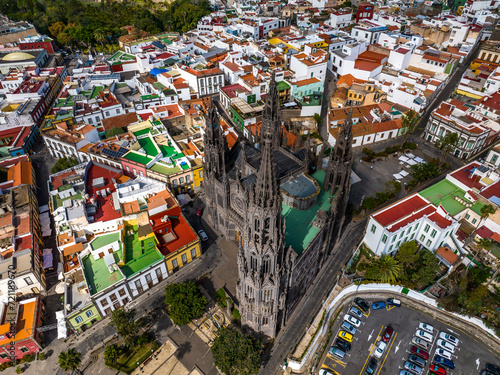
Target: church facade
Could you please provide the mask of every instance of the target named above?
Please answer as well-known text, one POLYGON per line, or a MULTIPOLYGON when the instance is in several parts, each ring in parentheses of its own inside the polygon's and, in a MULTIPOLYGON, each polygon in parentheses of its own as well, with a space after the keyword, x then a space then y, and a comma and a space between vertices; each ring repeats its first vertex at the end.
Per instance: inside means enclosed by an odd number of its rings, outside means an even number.
POLYGON ((282 147, 279 99, 275 81, 273 76, 266 99, 258 148, 241 140, 229 151, 215 106, 211 103, 206 116, 206 128, 204 136, 204 175, 206 207, 210 224, 227 238, 239 242, 237 296, 242 323, 258 333, 274 337, 310 286, 331 253, 340 235, 350 191, 352 157, 352 121, 349 115, 339 134, 339 140, 331 151, 326 170, 312 170, 307 148, 292 152, 282 147))

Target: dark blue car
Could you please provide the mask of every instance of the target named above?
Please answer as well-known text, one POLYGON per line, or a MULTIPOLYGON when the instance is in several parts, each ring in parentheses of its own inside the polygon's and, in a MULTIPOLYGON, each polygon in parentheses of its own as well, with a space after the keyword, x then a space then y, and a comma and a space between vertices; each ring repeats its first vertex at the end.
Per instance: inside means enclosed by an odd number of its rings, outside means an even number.
POLYGON ((386 308, 386 306, 385 302, 381 301, 377 301, 379 302, 375 302, 372 304, 372 308, 373 310, 384 309, 386 308))
POLYGON ((445 358, 438 355, 437 354, 434 358, 434 362, 442 365, 449 368, 450 369, 454 369, 455 367, 454 363, 451 361, 445 358))

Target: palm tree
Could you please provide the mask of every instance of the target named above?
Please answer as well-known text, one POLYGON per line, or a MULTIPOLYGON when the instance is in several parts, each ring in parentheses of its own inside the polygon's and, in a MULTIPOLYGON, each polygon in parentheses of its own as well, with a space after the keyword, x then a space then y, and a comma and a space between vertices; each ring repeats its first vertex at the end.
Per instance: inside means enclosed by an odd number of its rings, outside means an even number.
POLYGON ((113 344, 106 347, 104 353, 104 357, 108 363, 115 363, 116 361, 120 356, 120 352, 119 347, 115 344, 113 344))
POLYGON ((395 281, 399 277, 400 269, 399 263, 391 255, 385 254, 380 257, 380 259, 376 263, 379 269, 379 277, 381 282, 387 283, 391 283, 395 281))
MULTIPOLYGON (((491 240, 487 238, 481 238, 477 243, 478 250, 472 259, 472 263, 474 264, 474 262, 477 257, 480 253, 482 249, 489 250, 492 244, 491 240)), ((468 267, 466 271, 466 273, 469 271, 470 267, 468 267)))
POLYGON ((495 209, 494 208, 491 204, 486 204, 488 205, 484 205, 480 210, 480 213, 481 217, 476 227, 466 240, 464 244, 467 245, 471 243, 475 236, 476 232, 482 224, 489 216, 490 214, 494 214, 495 213, 495 209))
POLYGON ((77 352, 75 348, 71 348, 64 352, 60 352, 58 360, 58 364, 61 369, 65 371, 69 371, 69 370, 73 371, 77 369, 81 362, 81 353, 77 352))
POLYGON ((102 29, 96 29, 93 34, 93 36, 96 41, 96 42, 100 43, 103 51, 104 53, 104 41, 106 40, 107 36, 104 30, 102 29))

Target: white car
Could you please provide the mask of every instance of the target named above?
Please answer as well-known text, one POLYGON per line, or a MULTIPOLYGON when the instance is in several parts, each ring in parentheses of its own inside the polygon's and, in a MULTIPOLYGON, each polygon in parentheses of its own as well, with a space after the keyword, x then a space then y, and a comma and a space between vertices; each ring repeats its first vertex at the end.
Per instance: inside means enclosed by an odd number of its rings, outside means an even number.
POLYGON ((457 346, 458 346, 459 342, 459 339, 456 337, 446 332, 442 331, 439 334, 439 338, 440 338, 451 343, 452 345, 457 346))
POLYGON ((418 337, 415 337, 415 335, 412 339, 412 343, 423 348, 423 349, 428 350, 430 349, 431 345, 430 343, 418 337))
POLYGON ((319 372, 319 375, 338 375, 338 373, 334 371, 333 372, 325 369, 321 369, 319 372))
POLYGON ((344 321, 346 321, 356 327, 359 327, 361 322, 359 320, 352 316, 348 314, 347 313, 344 317, 344 321))
POLYGON ((426 323, 419 322, 419 329, 423 330, 431 334, 431 336, 434 332, 434 327, 426 323))
POLYGON ((386 342, 380 341, 377 346, 374 352, 374 356, 377 358, 381 358, 387 346, 386 342))
POLYGON ((455 346, 450 343, 449 342, 442 339, 438 339, 437 342, 437 346, 453 354, 455 351, 455 346))
POLYGON ((208 239, 208 237, 205 231, 204 230, 200 230, 199 229, 198 234, 202 240, 203 241, 207 241, 208 239))
POLYGON ((438 355, 451 361, 452 359, 452 354, 449 352, 441 348, 437 348, 435 352, 435 355, 438 355))
POLYGON ((433 336, 429 333, 423 330, 417 330, 415 334, 416 337, 420 338, 429 342, 430 343, 432 343, 433 340, 433 336))

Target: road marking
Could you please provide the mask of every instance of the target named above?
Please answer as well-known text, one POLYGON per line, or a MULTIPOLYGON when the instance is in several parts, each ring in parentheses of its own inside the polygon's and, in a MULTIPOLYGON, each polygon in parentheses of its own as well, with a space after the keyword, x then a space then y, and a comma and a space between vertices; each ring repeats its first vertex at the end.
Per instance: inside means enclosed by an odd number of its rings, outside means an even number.
POLYGON ((359 375, 361 375, 362 374, 365 367, 375 347, 375 344, 379 337, 381 332, 384 327, 385 326, 382 326, 377 336, 375 341, 371 347, 369 354, 364 363, 359 375))
POLYGON ((390 345, 388 350, 380 367, 378 373, 377 371, 377 375, 379 375, 384 365, 385 361, 387 358, 394 343, 398 333, 396 332, 390 345))
MULTIPOLYGON (((333 371, 334 374, 339 375, 338 372, 337 372, 332 368, 325 365, 321 368, 323 369, 327 369, 333 371)), ((336 365, 331 366, 334 367, 336 367, 336 365)))
POLYGON ((367 314, 363 312, 363 314, 365 317, 369 317, 371 312, 371 310, 370 308, 367 314))
POLYGON ((477 368, 478 371, 480 365, 480 361, 478 357, 476 360, 477 368))
POLYGON ((397 306, 392 306, 386 305, 387 312, 388 311, 389 311, 396 307, 397 306))
POLYGON ((329 358, 333 361, 339 364, 344 367, 346 366, 346 363, 345 363, 334 357, 328 353, 327 356, 329 358))
POLYGON ((370 341, 374 331, 374 328, 371 333, 369 335, 367 341, 370 341))
POLYGON ((395 348, 395 353, 397 353, 398 349, 399 351, 400 345, 402 340, 400 340, 395 348))

